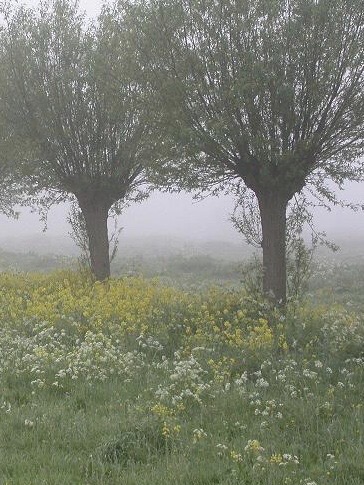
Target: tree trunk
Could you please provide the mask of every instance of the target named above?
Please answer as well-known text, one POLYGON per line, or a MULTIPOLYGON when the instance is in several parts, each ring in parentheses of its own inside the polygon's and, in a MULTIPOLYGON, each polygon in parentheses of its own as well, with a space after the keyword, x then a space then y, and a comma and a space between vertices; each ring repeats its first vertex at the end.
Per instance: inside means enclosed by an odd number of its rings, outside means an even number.
POLYGON ((104 204, 93 201, 86 203, 80 203, 80 206, 85 219, 87 233, 89 241, 89 246, 91 265, 91 269, 97 281, 102 281, 110 277, 110 265, 109 246, 107 222, 109 208, 104 204))
POLYGON ((259 194, 258 199, 261 219, 263 242, 262 240, 263 256, 263 292, 278 305, 283 306, 286 304, 286 285, 287 281, 286 268, 286 216, 287 200, 277 193, 259 194))

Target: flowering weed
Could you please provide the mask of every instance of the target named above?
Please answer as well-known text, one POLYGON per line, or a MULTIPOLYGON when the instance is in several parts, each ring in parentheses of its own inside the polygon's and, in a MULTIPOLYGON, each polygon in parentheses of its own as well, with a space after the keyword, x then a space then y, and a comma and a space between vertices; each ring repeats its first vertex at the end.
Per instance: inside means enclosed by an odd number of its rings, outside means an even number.
POLYGON ((338 306, 296 306, 281 315, 243 291, 212 289, 190 293, 139 278, 113 279, 101 285, 71 272, 60 272, 50 275, 0 275, 0 483, 15 485, 46 483, 54 485, 79 484, 222 484, 361 485, 364 481, 363 455, 364 451, 364 343, 363 316, 338 306))

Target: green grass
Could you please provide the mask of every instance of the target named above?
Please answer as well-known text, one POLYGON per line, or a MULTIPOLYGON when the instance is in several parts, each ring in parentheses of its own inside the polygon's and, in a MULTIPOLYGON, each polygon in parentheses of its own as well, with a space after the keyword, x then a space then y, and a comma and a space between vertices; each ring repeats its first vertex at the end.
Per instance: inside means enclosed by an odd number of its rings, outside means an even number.
POLYGON ((364 312, 364 259, 358 257, 345 260, 346 261, 336 261, 333 259, 323 260, 319 262, 310 280, 309 291, 313 300, 318 302, 333 303, 341 303, 347 307, 360 312, 364 312))
MULTIPOLYGON (((155 400, 151 385, 163 377, 148 372, 129 383, 114 379, 92 385, 86 382, 69 383, 67 390, 51 389, 37 390, 34 394, 26 379, 7 379, 8 383, 3 389, 2 399, 11 404, 11 410, 1 409, 1 424, 0 483, 13 485, 58 484, 205 484, 224 484, 243 483, 252 484, 305 483, 306 478, 321 484, 362 484, 364 479, 364 466, 362 459, 364 449, 363 374, 355 369, 354 390, 336 388, 337 373, 322 376, 319 381, 295 382, 299 398, 292 398, 282 391, 282 385, 274 386, 270 378, 274 373, 264 373, 271 386, 262 390, 249 381, 243 393, 236 389, 218 392, 214 398, 206 396, 202 405, 194 404, 178 416, 181 431, 173 436, 162 436, 162 421, 150 412, 150 404, 155 400), (300 464, 287 465, 265 464, 256 469, 257 454, 243 451, 249 440, 256 439, 265 449, 260 455, 269 459, 272 455, 289 453, 298 457, 300 464), (271 407, 267 416, 257 414, 257 409, 262 413, 269 402, 271 407), (242 455, 242 461, 233 461, 231 451, 242 455), (229 447, 219 458, 219 444, 229 447), (203 436, 196 440, 194 430, 203 430, 203 436), (328 394, 331 384, 335 390, 333 395, 328 394), (275 417, 278 412, 282 413, 282 418, 275 417), (258 392, 260 397, 251 397, 258 392), (328 453, 336 458, 327 458, 328 453)), ((287 356, 274 364, 281 368, 289 361, 287 356)))
MULTIPOLYGON (((179 293, 155 293, 151 317, 154 325, 139 340, 137 331, 112 336, 110 342, 102 339, 103 328, 85 335, 85 318, 79 333, 74 329, 78 318, 73 306, 70 321, 61 304, 63 278, 55 275, 53 291, 59 291, 60 320, 47 332, 47 321, 7 321, 3 316, 0 333, 0 485, 110 485, 114 484, 157 485, 234 485, 363 485, 364 479, 364 337, 362 273, 348 265, 331 267, 329 277, 318 271, 311 281, 313 305, 305 303, 288 309, 286 315, 279 315, 248 295, 242 297, 229 290, 220 290, 205 298, 203 289, 176 299, 179 293), (234 323, 237 301, 246 313, 242 325, 258 329, 259 319, 274 324, 273 340, 252 340, 246 345, 224 339, 224 322, 234 323), (62 373, 66 362, 77 371, 77 379, 72 379, 72 373, 62 373), (203 313, 215 320, 215 327, 203 326, 203 313), (120 362, 128 367, 124 373, 120 362)), ((23 276, 3 279, 2 304, 6 304, 8 293, 20 312, 28 303, 32 290, 23 276)), ((131 299, 147 289, 147 285, 136 288, 131 299)), ((38 284, 53 297, 44 279, 38 284)))

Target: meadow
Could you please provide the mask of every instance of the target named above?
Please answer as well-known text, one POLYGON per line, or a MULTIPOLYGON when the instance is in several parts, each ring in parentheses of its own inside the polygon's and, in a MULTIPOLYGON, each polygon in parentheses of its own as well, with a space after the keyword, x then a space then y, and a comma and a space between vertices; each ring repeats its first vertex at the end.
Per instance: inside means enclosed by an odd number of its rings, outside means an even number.
MULTIPOLYGON (((292 301, 284 313, 273 309, 255 293, 237 263, 194 256, 179 256, 159 261, 130 261, 118 270, 120 275, 105 283, 94 283, 86 272, 52 268, 63 265, 57 260, 47 266, 50 272, 3 272, 0 277, 0 485, 140 484, 249 485, 360 485, 364 483, 364 285, 362 260, 315 264, 305 298, 298 302, 292 301)), ((4 252, 2 260, 9 263, 10 256, 4 252)))

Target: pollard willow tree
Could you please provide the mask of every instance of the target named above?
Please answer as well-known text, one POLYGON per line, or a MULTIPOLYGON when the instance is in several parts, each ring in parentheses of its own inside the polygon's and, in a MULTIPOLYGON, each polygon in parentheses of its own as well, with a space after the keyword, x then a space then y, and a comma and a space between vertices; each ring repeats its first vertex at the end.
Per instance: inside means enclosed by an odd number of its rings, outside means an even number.
POLYGON ((263 267, 263 289, 277 303, 286 301, 286 214, 288 202, 308 184, 324 196, 331 196, 326 187, 327 180, 332 179, 340 185, 346 180, 358 180, 363 175, 359 157, 363 149, 364 117, 363 73, 364 67, 364 3, 360 0, 215 0, 153 0, 142 2, 140 20, 136 29, 141 61, 149 67, 151 83, 160 94, 161 105, 169 131, 175 143, 176 156, 160 170, 167 184, 190 189, 235 190, 237 185, 254 191, 259 208, 262 229, 263 267))
POLYGON ((6 19, 5 40, 2 50, 3 68, 2 74, 7 87, 1 92, 1 100, 8 118, 19 134, 30 140, 37 148, 37 158, 34 164, 33 182, 39 194, 46 192, 45 202, 73 197, 77 202, 84 217, 89 241, 91 268, 96 278, 102 280, 110 276, 110 261, 107 222, 110 209, 118 209, 130 201, 142 199, 148 192, 146 172, 157 137, 152 137, 147 92, 137 80, 133 55, 129 49, 127 28, 120 28, 123 13, 118 12, 118 31, 114 28, 112 10, 104 9, 97 22, 91 25, 79 11, 77 3, 66 0, 57 0, 34 9, 21 7, 5 14, 6 19))

